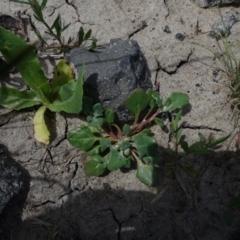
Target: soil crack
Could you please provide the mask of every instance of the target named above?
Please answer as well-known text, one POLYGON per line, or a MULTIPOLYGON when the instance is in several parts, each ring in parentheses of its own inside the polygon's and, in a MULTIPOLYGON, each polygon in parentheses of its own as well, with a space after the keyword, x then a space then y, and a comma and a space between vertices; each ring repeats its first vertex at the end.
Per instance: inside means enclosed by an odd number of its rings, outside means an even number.
POLYGON ((196 130, 205 129, 218 132, 222 132, 222 130, 217 128, 213 128, 206 126, 198 126, 185 123, 183 123, 181 127, 182 128, 196 130))
POLYGON ((146 22, 147 21, 142 21, 142 23, 141 27, 140 27, 136 30, 130 34, 128 35, 128 39, 130 39, 136 34, 147 27, 148 26, 146 22))

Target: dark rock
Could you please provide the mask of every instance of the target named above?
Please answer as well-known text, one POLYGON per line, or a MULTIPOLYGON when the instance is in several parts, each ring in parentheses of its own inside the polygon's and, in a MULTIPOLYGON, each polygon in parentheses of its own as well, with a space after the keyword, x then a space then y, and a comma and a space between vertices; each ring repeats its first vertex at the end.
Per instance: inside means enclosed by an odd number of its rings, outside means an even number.
POLYGON ((8 151, 6 147, 4 145, 0 144, 0 213, 2 212, 5 207, 12 198, 18 194, 22 186, 22 181, 20 180, 21 176, 21 173, 17 167, 10 164, 9 159, 8 151))
POLYGON ((209 7, 215 6, 217 5, 221 5, 219 6, 232 3, 239 3, 239 0, 218 0, 220 1, 214 0, 191 0, 191 1, 199 6, 204 8, 209 7))
POLYGON ((171 31, 168 25, 166 25, 164 29, 164 32, 169 33, 171 33, 171 31))
POLYGON ((144 57, 137 42, 133 40, 112 39, 110 43, 94 51, 89 51, 78 48, 73 49, 66 53, 65 57, 72 65, 78 71, 85 62, 84 80, 85 78, 84 88, 85 94, 89 97, 93 98, 96 102, 100 102, 104 108, 110 108, 117 113, 118 119, 123 122, 128 121, 133 119, 133 115, 125 109, 125 99, 134 89, 139 88, 147 89, 152 88, 152 84, 150 80, 150 74, 145 57, 144 57))
POLYGON ((228 37, 230 35, 230 31, 232 27, 235 23, 239 21, 235 15, 233 14, 227 16, 226 17, 217 23, 212 26, 212 30, 209 35, 210 36, 217 39, 218 40, 222 38, 228 37))
POLYGON ((185 36, 183 34, 179 33, 178 32, 175 36, 175 38, 179 40, 179 41, 183 41, 185 38, 185 36))

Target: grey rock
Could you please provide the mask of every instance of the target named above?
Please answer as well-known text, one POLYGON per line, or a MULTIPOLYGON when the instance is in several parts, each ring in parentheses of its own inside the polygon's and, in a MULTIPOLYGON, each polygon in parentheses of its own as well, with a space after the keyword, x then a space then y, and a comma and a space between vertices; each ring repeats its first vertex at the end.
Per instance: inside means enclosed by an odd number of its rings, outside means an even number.
POLYGON ((23 183, 20 179, 21 177, 21 173, 17 167, 10 164, 8 160, 9 160, 8 150, 7 149, 4 145, 0 144, 0 213, 1 213, 10 200, 19 193, 23 183))
POLYGON ((214 38, 219 39, 221 39, 223 37, 228 37, 230 35, 230 31, 232 27, 235 23, 239 21, 237 17, 233 14, 227 16, 223 19, 222 19, 217 23, 212 26, 212 30, 210 34, 209 35, 214 38))
POLYGON ((219 4, 219 5, 223 5, 233 3, 239 3, 239 0, 191 0, 191 1, 199 6, 204 8, 209 7, 215 6, 219 4))
POLYGON ((128 121, 133 119, 133 115, 125 108, 125 102, 126 98, 134 89, 139 88, 147 89, 152 87, 150 72, 145 58, 141 51, 137 42, 133 40, 112 39, 109 44, 107 44, 100 48, 94 51, 89 51, 78 48, 73 49, 66 53, 65 57, 71 64, 77 72, 85 62, 84 81, 85 81, 84 86, 85 94, 89 97, 93 98, 96 102, 100 102, 104 108, 110 108, 117 113, 118 119, 122 122, 128 121))
POLYGON ((185 36, 183 34, 179 33, 178 32, 175 36, 175 38, 179 40, 179 41, 183 41, 185 38, 185 36))

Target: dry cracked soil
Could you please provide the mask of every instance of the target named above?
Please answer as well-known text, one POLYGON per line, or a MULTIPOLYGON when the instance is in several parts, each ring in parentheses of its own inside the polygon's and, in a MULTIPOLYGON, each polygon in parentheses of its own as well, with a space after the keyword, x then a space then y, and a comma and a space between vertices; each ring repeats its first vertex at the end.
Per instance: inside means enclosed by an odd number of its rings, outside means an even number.
MULTIPOLYGON (((227 227, 223 221, 224 206, 218 203, 221 199, 226 202, 240 193, 240 167, 233 157, 239 126, 234 126, 228 88, 229 80, 224 71, 224 66, 207 50, 192 43, 194 42, 218 51, 218 42, 209 36, 213 25, 221 19, 218 7, 202 9, 189 0, 137 0, 133 1, 123 0, 49 0, 44 11, 45 18, 49 23, 59 14, 71 25, 64 35, 66 39, 76 35, 76 29, 82 26, 86 29, 91 28, 94 35, 98 40, 99 45, 107 43, 114 38, 133 39, 138 42, 146 58, 151 72, 152 82, 160 84, 160 95, 166 96, 175 91, 189 93, 191 106, 182 119, 185 123, 184 134, 189 142, 197 141, 199 131, 206 135, 213 133, 218 137, 232 133, 232 137, 222 145, 221 149, 208 155, 192 157, 193 165, 198 171, 198 179, 193 179, 183 172, 179 172, 179 179, 164 175, 164 169, 157 188, 150 188, 137 181, 134 168, 126 172, 116 171, 102 177, 90 177, 85 175, 83 169, 86 159, 85 153, 71 146, 66 139, 66 132, 83 123, 79 117, 65 114, 47 114, 51 129, 55 133, 54 139, 47 148, 34 142, 32 122, 34 111, 10 112, 6 114, 6 109, 2 108, 0 118, 0 140, 8 149, 13 159, 28 171, 25 176, 26 188, 8 204, 0 219, 1 230, 0 239, 27 240, 59 239, 104 240, 156 239, 167 240, 213 240, 240 239, 240 220, 236 218, 232 227, 227 227), (183 41, 178 40, 179 33, 185 36, 183 41)), ((31 42, 37 39, 32 29, 34 25, 42 33, 45 28, 36 21, 30 8, 26 5, 14 3, 7 0, 0 0, 0 13, 14 16, 21 20, 17 32, 31 42)), ((232 30, 228 39, 236 55, 240 54, 237 48, 237 40, 240 36, 240 21, 232 26, 232 30)), ((168 147, 169 135, 157 127, 152 128, 160 146, 168 147)), ((219 7, 223 17, 233 14, 239 17, 239 4, 219 7)), ((41 56, 41 61, 47 74, 51 75, 54 63, 52 58, 41 56)), ((20 77, 10 74, 7 80, 10 86, 24 87, 20 77)))

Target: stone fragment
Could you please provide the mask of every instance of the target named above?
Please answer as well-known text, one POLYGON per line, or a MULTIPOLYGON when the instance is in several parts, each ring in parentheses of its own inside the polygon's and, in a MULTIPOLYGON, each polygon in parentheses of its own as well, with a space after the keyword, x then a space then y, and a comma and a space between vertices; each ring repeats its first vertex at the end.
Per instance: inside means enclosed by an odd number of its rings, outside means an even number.
POLYGON ((110 108, 117 113, 118 119, 123 122, 128 121, 133 119, 133 115, 125 108, 125 102, 126 98, 134 89, 139 88, 147 89, 152 88, 152 84, 150 80, 150 72, 145 58, 141 51, 137 42, 133 40, 112 39, 109 44, 107 44, 93 51, 89 51, 78 48, 73 49, 66 53, 65 57, 73 66, 76 72, 85 62, 84 79, 85 79, 84 88, 85 94, 89 97, 93 98, 96 102, 100 102, 104 108, 110 108))
POLYGON ((191 0, 192 2, 196 4, 200 7, 201 7, 205 8, 214 6, 219 5, 223 5, 233 3, 239 3, 239 0, 218 0, 220 1, 216 0, 191 0))
POLYGON ((2 212, 5 207, 12 198, 18 194, 23 184, 21 180, 21 173, 17 167, 10 164, 8 152, 7 148, 4 145, 0 144, 0 213, 2 212))
POLYGON ((227 16, 223 19, 222 19, 217 23, 212 26, 212 30, 209 35, 210 36, 214 38, 219 39, 226 37, 228 37, 230 35, 230 31, 232 27, 235 23, 239 21, 235 15, 233 14, 227 16))
POLYGON ((168 25, 165 25, 164 32, 169 33, 171 33, 171 31, 168 25))
POLYGON ((178 32, 175 36, 175 38, 179 40, 179 41, 183 41, 185 38, 185 36, 183 34, 179 33, 178 32))

